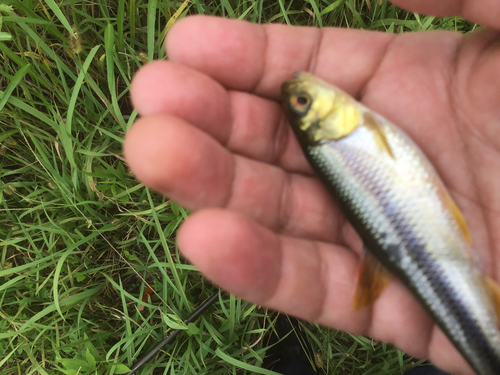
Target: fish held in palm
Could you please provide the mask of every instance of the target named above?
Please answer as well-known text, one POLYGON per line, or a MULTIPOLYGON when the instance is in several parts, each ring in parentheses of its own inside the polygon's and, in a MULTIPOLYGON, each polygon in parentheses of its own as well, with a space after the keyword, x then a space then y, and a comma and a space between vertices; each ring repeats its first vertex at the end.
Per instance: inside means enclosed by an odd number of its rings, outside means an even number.
POLYGON ((500 288, 494 281, 484 276, 478 268, 471 246, 471 239, 465 219, 431 164, 412 140, 401 130, 384 118, 361 104, 341 90, 307 73, 296 73, 293 79, 282 84, 282 95, 284 109, 306 157, 326 188, 334 198, 363 240, 366 249, 352 306, 358 309, 371 305, 381 293, 392 275, 396 276, 417 298, 478 375, 500 374, 500 333, 499 328, 500 288))

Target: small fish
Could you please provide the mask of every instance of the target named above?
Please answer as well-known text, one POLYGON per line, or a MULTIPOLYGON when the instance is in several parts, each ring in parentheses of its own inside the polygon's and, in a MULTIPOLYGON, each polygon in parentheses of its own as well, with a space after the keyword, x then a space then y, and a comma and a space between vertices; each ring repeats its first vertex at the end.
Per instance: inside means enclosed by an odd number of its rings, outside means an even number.
POLYGON ((282 83, 282 94, 284 109, 307 159, 321 180, 363 240, 366 250, 352 307, 357 309, 369 306, 377 299, 392 276, 396 276, 417 298, 478 375, 500 375, 500 333, 499 329, 500 299, 500 287, 492 280, 484 276, 476 265, 475 256, 471 248, 471 238, 465 219, 431 164, 423 153, 405 133, 381 116, 361 104, 341 90, 324 82, 308 73, 296 73, 293 79, 282 83))

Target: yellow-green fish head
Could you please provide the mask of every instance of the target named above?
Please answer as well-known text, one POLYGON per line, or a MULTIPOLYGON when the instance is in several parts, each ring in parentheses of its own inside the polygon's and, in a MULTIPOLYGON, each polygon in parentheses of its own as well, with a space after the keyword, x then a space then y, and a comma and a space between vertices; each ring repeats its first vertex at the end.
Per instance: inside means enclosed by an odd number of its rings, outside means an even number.
POLYGON ((348 135, 360 124, 361 114, 360 108, 351 97, 336 87, 327 84, 308 73, 301 72, 294 74, 294 79, 284 82, 281 88, 284 107, 288 118, 299 137, 305 136, 309 142, 315 143, 321 140, 337 140, 348 135))

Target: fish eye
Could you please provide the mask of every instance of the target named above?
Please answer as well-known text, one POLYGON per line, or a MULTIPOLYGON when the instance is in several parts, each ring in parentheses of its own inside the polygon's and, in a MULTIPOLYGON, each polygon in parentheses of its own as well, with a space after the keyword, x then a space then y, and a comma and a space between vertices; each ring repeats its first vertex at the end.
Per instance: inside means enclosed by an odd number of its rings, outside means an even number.
POLYGON ((301 114, 305 114, 309 108, 311 104, 311 100, 310 96, 304 93, 298 93, 300 94, 296 94, 292 95, 290 100, 292 109, 296 112, 300 113, 301 114))

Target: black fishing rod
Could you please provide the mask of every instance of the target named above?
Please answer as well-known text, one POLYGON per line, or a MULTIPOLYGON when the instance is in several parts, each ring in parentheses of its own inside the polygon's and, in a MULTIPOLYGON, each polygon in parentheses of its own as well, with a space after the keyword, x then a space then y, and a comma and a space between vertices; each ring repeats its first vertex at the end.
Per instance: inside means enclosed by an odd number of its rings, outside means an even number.
MULTIPOLYGON (((137 371, 145 364, 163 347, 173 341, 176 336, 184 330, 180 329, 175 329, 171 334, 160 342, 153 348, 141 359, 136 363, 126 375, 132 375, 137 371)), ((184 322, 187 325, 195 320, 217 300, 220 295, 220 290, 215 293, 207 300, 187 318, 184 322)))

